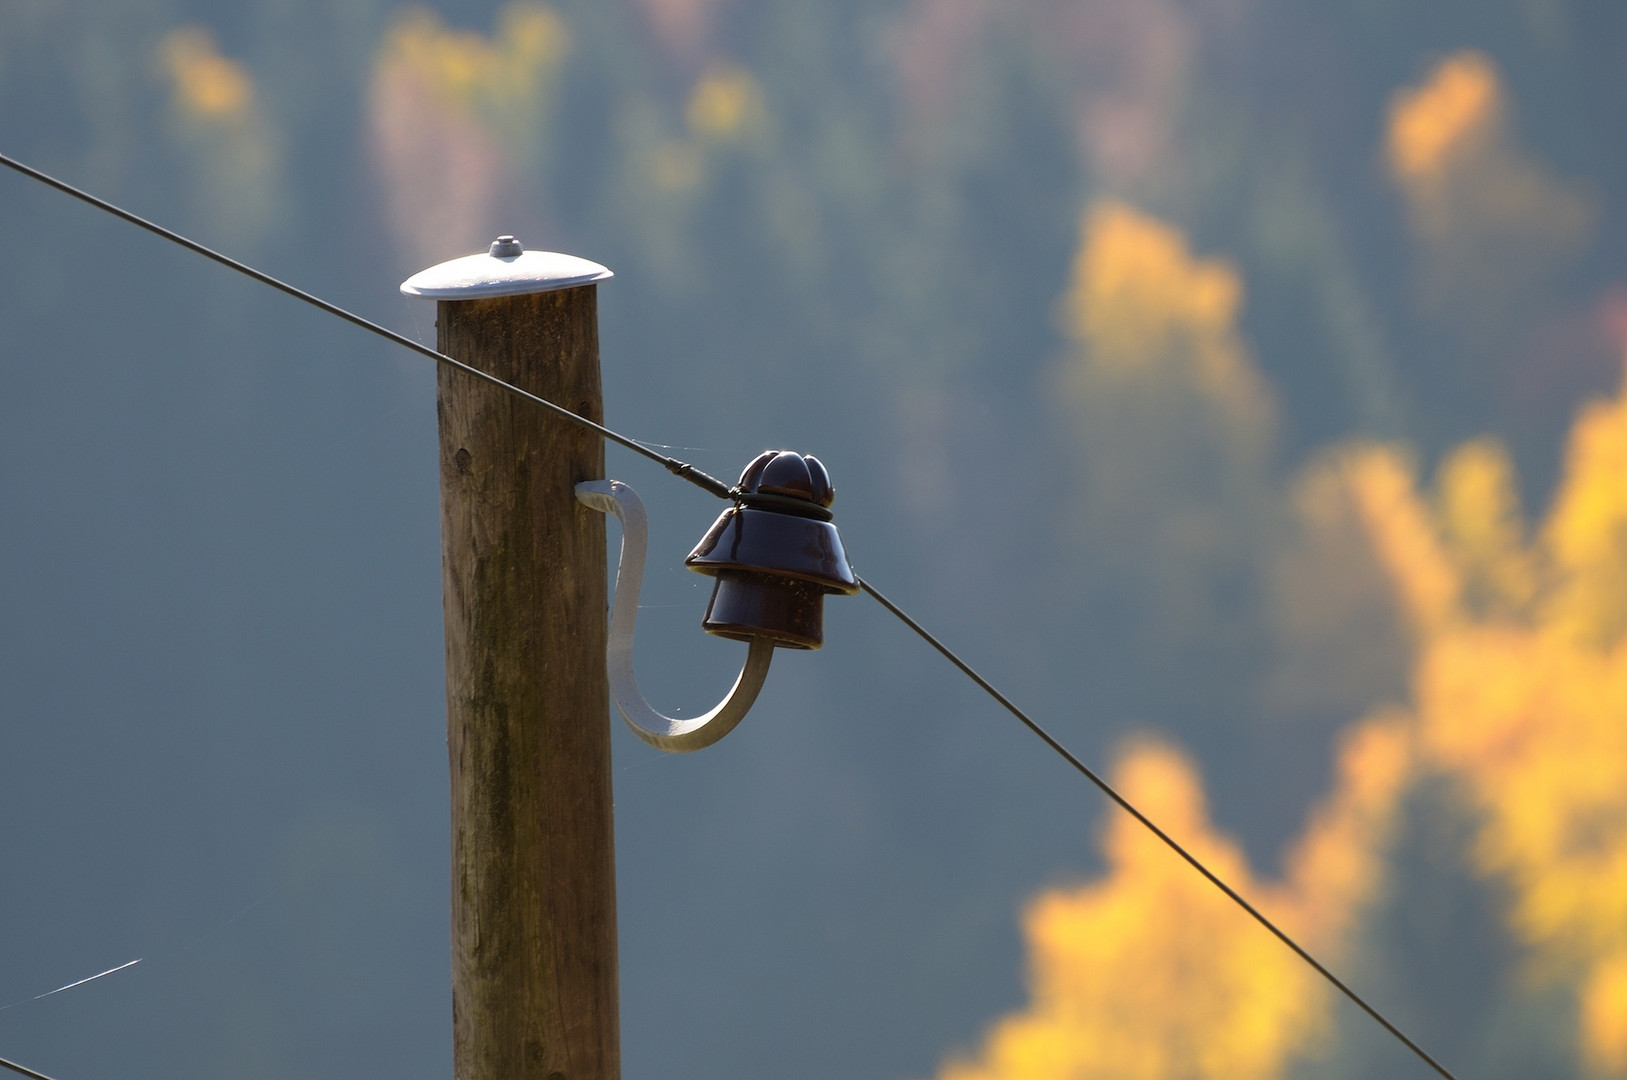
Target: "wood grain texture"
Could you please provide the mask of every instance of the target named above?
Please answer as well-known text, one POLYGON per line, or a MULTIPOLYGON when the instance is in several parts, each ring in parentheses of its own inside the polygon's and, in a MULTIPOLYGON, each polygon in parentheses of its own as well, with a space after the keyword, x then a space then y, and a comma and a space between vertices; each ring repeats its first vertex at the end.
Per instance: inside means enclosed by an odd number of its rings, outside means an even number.
MULTIPOLYGON (((606 566, 604 516, 575 503, 574 483, 604 476, 603 446, 598 436, 459 371, 442 367, 438 381, 449 754, 451 770, 454 1075, 457 1080, 620 1080, 609 722, 605 659, 606 566)), ((438 304, 439 350, 597 421, 603 421, 594 285, 552 292, 438 304)))

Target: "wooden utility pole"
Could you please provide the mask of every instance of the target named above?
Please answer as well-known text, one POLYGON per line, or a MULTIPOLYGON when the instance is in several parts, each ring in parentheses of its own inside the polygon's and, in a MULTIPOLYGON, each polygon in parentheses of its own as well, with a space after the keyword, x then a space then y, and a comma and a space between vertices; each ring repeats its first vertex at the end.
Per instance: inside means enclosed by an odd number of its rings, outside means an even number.
MULTIPOLYGON (((455 1080, 620 1080, 612 802, 605 651, 606 579, 604 515, 577 504, 573 485, 605 473, 600 436, 468 374, 442 366, 438 378, 447 701, 452 813, 452 979, 455 1080)), ((505 236, 487 254, 440 264, 408 280, 402 291, 438 299, 438 349, 490 374, 602 423, 595 283, 610 274, 596 264, 545 252, 526 252, 505 236)))

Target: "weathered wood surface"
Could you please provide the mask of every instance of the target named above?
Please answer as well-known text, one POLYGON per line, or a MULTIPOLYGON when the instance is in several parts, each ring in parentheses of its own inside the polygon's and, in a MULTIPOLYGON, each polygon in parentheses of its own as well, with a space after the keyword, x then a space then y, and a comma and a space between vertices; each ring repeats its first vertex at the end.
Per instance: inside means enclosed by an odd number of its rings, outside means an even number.
MULTIPOLYGON (((438 382, 449 753, 451 769, 454 1076, 458 1080, 620 1080, 613 840, 605 650, 606 577, 604 516, 575 503, 574 483, 604 476, 604 452, 600 437, 464 373, 442 366, 438 382)), ((595 285, 522 296, 438 303, 438 340, 441 351, 602 423, 595 285)))

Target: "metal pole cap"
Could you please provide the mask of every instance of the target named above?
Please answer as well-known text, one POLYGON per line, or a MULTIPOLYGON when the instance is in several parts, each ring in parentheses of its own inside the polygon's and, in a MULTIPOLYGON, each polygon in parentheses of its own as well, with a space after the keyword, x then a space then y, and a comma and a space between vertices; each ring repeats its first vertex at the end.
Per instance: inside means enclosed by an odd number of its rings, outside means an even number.
POLYGON ((447 261, 421 271, 401 284, 400 291, 405 295, 441 300, 464 300, 519 295, 577 287, 612 278, 612 272, 600 264, 568 254, 546 251, 527 251, 512 234, 498 237, 488 251, 447 261))

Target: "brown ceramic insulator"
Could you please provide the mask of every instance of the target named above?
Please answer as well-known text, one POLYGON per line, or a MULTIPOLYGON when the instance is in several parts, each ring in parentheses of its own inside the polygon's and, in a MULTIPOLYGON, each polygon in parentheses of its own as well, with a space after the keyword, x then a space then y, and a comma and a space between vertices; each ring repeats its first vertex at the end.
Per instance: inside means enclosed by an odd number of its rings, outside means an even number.
POLYGON ((785 647, 816 649, 822 645, 822 604, 825 593, 851 594, 859 590, 827 508, 834 496, 826 469, 817 459, 786 450, 768 451, 754 459, 740 476, 740 504, 723 512, 684 562, 687 567, 718 578, 703 625, 709 633, 745 640, 764 636, 785 647))

